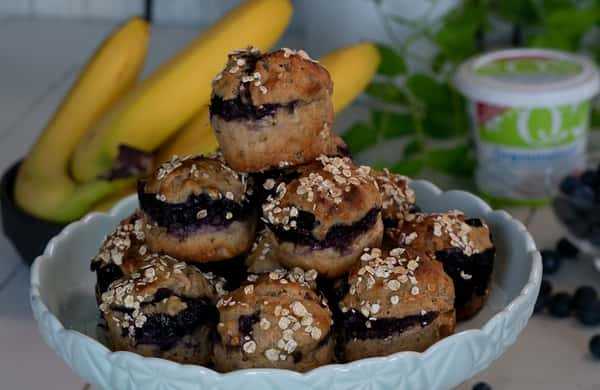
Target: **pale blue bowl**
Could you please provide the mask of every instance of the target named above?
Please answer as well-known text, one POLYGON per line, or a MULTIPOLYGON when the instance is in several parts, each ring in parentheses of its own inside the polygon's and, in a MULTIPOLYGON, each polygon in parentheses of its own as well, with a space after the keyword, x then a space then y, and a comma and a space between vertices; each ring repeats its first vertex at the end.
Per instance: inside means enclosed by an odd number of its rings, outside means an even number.
POLYGON ((132 196, 119 203, 109 214, 93 213, 67 227, 49 243, 44 253, 36 259, 31 271, 31 305, 41 333, 47 344, 77 373, 88 382, 101 389, 266 389, 412 389, 445 389, 456 386, 485 368, 513 343, 530 318, 538 293, 542 272, 540 256, 531 237, 522 224, 503 211, 492 211, 486 203, 472 194, 460 191, 443 192, 429 182, 415 180, 412 185, 416 192, 419 206, 428 212, 442 212, 457 208, 469 215, 485 218, 490 227, 498 252, 492 293, 484 309, 473 319, 458 325, 457 333, 435 344, 423 353, 403 352, 384 357, 367 359, 345 364, 324 366, 304 374, 274 369, 250 369, 224 374, 200 366, 182 365, 161 359, 147 358, 128 352, 112 352, 104 346, 96 331, 98 314, 94 297, 94 275, 89 270, 90 259, 96 252, 103 237, 114 229, 118 222, 137 208, 137 199, 132 196))

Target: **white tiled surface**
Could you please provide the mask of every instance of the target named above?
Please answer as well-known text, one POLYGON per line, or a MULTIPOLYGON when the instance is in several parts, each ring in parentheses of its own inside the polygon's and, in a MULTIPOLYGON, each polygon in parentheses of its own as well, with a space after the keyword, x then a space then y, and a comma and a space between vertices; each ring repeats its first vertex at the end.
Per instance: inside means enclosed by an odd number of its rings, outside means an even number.
MULTIPOLYGON (((24 153, 67 89, 78 69, 106 33, 113 27, 113 23, 94 23, 0 20, 0 172, 24 153)), ((600 364, 592 361, 587 353, 587 343, 594 330, 580 328, 571 320, 553 320, 546 317, 537 317, 532 319, 515 346, 478 377, 458 388, 467 390, 478 380, 489 382, 496 389, 520 390, 571 389, 591 390, 600 388, 600 364)), ((28 269, 23 265, 4 236, 0 234, 0 390, 38 389, 81 390, 84 385, 43 343, 37 332, 28 304, 28 269)), ((197 32, 193 29, 160 27, 154 29, 147 68, 153 68, 197 32)), ((560 229, 548 209, 539 211, 529 218, 527 210, 514 211, 515 215, 528 223, 539 246, 550 246, 560 234, 560 229)), ((559 288, 571 291, 577 284, 588 283, 600 288, 600 277, 588 263, 582 261, 564 266, 554 281, 559 288)), ((347 112, 338 122, 348 122, 347 112)), ((297 47, 296 43, 286 39, 286 44, 297 47)), ((5 0, 0 0, 0 7, 5 6, 5 0)))

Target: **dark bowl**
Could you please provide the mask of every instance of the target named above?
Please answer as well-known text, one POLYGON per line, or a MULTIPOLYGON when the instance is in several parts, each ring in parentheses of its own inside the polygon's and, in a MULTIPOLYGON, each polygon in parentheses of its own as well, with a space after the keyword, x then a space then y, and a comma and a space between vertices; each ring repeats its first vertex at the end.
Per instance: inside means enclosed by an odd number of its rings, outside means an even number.
POLYGON ((0 201, 2 217, 2 225, 4 233, 7 236, 21 256, 22 260, 28 264, 32 263, 36 257, 42 253, 50 239, 59 233, 66 225, 44 221, 28 214, 19 208, 14 201, 14 187, 16 176, 20 161, 18 161, 11 166, 2 176, 0 184, 0 201))

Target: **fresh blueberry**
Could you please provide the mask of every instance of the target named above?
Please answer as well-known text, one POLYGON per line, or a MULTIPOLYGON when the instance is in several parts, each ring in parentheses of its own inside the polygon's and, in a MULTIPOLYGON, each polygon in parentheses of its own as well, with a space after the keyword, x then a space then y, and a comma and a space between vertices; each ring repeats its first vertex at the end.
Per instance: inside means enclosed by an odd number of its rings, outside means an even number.
POLYGON ((550 275, 555 274, 559 270, 561 263, 561 259, 559 255, 556 251, 550 250, 542 250, 541 252, 543 268, 543 273, 546 275, 550 275))
POLYGON ((582 325, 589 326, 595 326, 600 325, 600 300, 595 300, 590 302, 589 302, 579 308, 576 313, 577 318, 582 325))
POLYGON ((575 176, 571 175, 567 176, 560 182, 559 187, 562 192, 568 195, 571 195, 578 186, 579 185, 579 181, 577 177, 575 176))
POLYGON ((571 312, 571 296, 567 293, 561 292, 552 296, 550 300, 549 307, 550 314, 558 318, 565 318, 569 316, 571 312))
POLYGON ((595 172, 591 170, 587 170, 581 175, 580 179, 582 183, 588 186, 594 188, 597 182, 597 176, 595 172))
POLYGON ((594 287, 590 286, 582 286, 577 288, 573 296, 572 303, 572 309, 576 310, 596 300, 597 300, 598 296, 597 292, 594 287))
POLYGON ((573 245, 569 240, 565 238, 561 238, 558 242, 556 246, 556 251, 562 256, 568 258, 576 258, 579 252, 578 248, 573 245))
POLYGON ((591 353, 596 359, 600 359, 600 334, 595 334, 591 339, 589 344, 589 348, 591 353))
POLYGON ((543 313, 545 306, 546 301, 545 297, 541 294, 541 290, 540 293, 537 298, 535 304, 533 312, 534 315, 543 313))
POLYGON ((587 186, 579 185, 573 191, 571 195, 574 201, 578 206, 582 207, 589 206, 593 203, 595 198, 595 194, 593 189, 587 186))
POLYGON ((550 297, 552 290, 552 285, 548 280, 544 279, 543 279, 541 283, 540 290, 540 294, 545 298, 546 298, 550 297))
POLYGON ((472 387, 472 390, 492 390, 492 387, 488 384, 484 382, 479 382, 472 387))

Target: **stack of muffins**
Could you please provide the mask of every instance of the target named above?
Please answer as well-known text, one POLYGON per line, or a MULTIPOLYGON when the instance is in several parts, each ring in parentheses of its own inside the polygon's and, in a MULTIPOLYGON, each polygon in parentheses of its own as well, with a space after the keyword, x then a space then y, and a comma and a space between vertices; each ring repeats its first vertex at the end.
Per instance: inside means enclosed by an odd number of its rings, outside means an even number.
POLYGON ((112 350, 123 350, 184 363, 206 365, 223 372, 244 368, 266 367, 305 371, 334 362, 344 362, 402 351, 422 351, 454 331, 456 321, 470 318, 483 306, 489 291, 495 251, 486 222, 455 211, 445 214, 421 214, 407 177, 356 165, 348 155, 346 145, 332 131, 334 117, 331 99, 333 85, 327 70, 303 51, 284 49, 265 54, 251 48, 231 52, 225 69, 215 77, 209 113, 220 144, 220 151, 214 155, 174 158, 138 184, 139 210, 121 222, 114 233, 106 237, 91 266, 97 275, 97 298, 108 343, 112 350))

